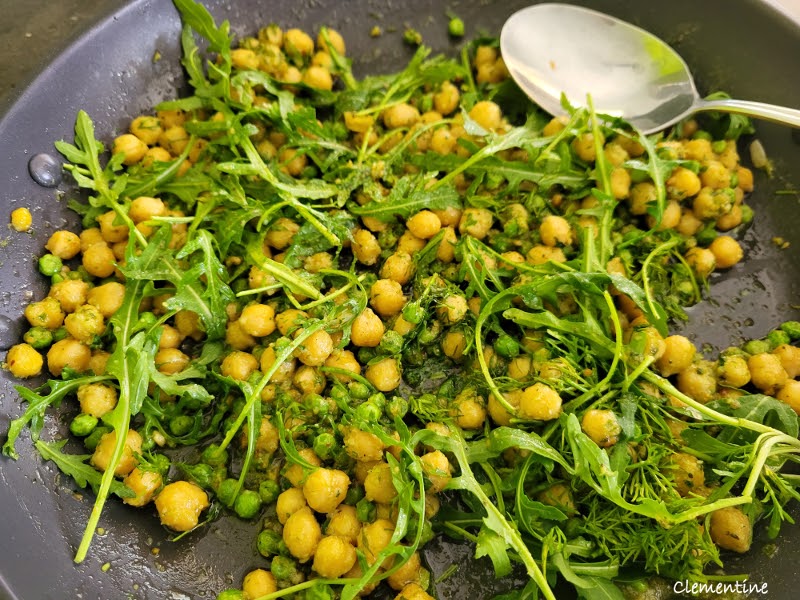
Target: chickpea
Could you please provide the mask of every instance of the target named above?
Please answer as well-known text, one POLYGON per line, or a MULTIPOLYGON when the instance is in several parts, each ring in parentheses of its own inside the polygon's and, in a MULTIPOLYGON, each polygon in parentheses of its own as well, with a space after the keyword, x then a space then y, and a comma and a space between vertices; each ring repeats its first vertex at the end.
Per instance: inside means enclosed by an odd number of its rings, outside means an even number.
POLYGON ((294 237, 301 227, 289 218, 281 217, 274 222, 270 227, 265 236, 266 243, 278 250, 284 250, 291 244, 294 237))
POLYGON ((676 230, 681 234, 687 237, 690 237, 696 234, 703 226, 703 222, 695 216, 691 210, 683 209, 678 225, 676 226, 676 230))
MULTIPOLYGON (((505 408, 493 393, 489 393, 487 404, 488 413, 494 423, 499 426, 509 426, 514 415, 505 408)), ((516 413, 520 403, 522 390, 512 390, 504 394, 505 399, 516 413)))
POLYGON ((140 161, 144 156, 148 149, 147 144, 133 134, 124 134, 115 138, 113 142, 112 155, 124 154, 123 163, 128 166, 133 165, 140 161))
POLYGON ((95 417, 100 418, 110 412, 116 407, 117 401, 117 392, 113 387, 100 383, 82 384, 78 389, 77 396, 81 409, 82 413, 91 415, 95 417))
POLYGON ((243 310, 238 320, 243 331, 252 336, 257 337, 262 337, 267 336, 274 332, 276 327, 275 318, 275 310, 269 305, 257 303, 246 306, 243 310))
POLYGON ((717 390, 717 381, 714 374, 716 369, 711 364, 706 361, 695 362, 677 374, 677 386, 680 391, 697 401, 705 404, 714 398, 717 390))
POLYGON ((134 135, 147 145, 151 146, 157 143, 159 137, 162 132, 161 123, 157 117, 145 115, 134 118, 129 128, 129 132, 134 135))
POLYGON ((189 531, 198 525, 200 513, 210 505, 206 492, 196 485, 186 481, 177 481, 164 487, 155 500, 156 507, 162 524, 178 532, 189 531))
MULTIPOLYGON (((270 381, 274 383, 279 383, 291 380, 296 369, 296 360, 292 358, 281 363, 277 368, 271 377, 270 381)), ((272 369, 277 357, 273 345, 270 345, 262 354, 260 360, 260 369, 262 373, 266 373, 272 369)))
POLYGON ((774 349, 772 353, 778 357, 783 367, 790 379, 794 379, 800 375, 800 348, 787 344, 783 344, 774 349))
POLYGON ((422 210, 408 219, 406 223, 407 228, 417 237, 421 239, 429 239, 435 236, 441 230, 442 224, 440 218, 434 213, 428 210, 422 210))
POLYGON ((174 327, 185 337, 189 337, 197 341, 198 341, 204 337, 204 333, 200 327, 199 316, 197 313, 189 310, 179 310, 174 317, 174 327))
POLYGON ((322 29, 317 37, 316 44, 319 49, 324 52, 328 52, 328 43, 339 55, 346 55, 346 48, 344 39, 338 31, 330 28, 325 28, 325 32, 327 33, 327 44, 322 29))
POLYGON ((692 364, 696 353, 696 349, 693 343, 689 339, 684 336, 678 335, 673 335, 664 339, 664 352, 656 362, 656 367, 663 376, 668 377, 686 369, 692 364))
POLYGON ((414 552, 405 563, 404 563, 387 578, 390 587, 395 590, 401 590, 407 585, 420 582, 422 568, 420 556, 418 552, 414 552))
POLYGON ((178 156, 182 154, 186 148, 190 140, 190 136, 183 126, 178 125, 165 129, 160 136, 158 142, 160 146, 169 152, 173 156, 178 156))
POLYGON ((752 382, 757 388, 767 394, 773 395, 778 390, 786 383, 789 378, 785 369, 779 356, 769 353, 753 354, 748 360, 748 366, 750 371, 752 382))
POLYGON ((244 577, 242 590, 245 600, 255 600, 262 597, 276 592, 278 588, 277 581, 272 573, 263 569, 256 569, 251 571, 244 577))
POLYGON ((422 464, 423 471, 431 484, 428 490, 437 493, 442 491, 447 485, 451 479, 451 466, 445 454, 438 450, 434 450, 423 455, 419 458, 422 464))
POLYGON ((133 200, 130 206, 128 214, 135 224, 150 220, 157 216, 163 216, 167 213, 167 208, 163 201, 157 198, 141 196, 133 200))
POLYGON ((550 137, 554 136, 563 131, 569 119, 565 116, 559 116, 553 118, 546 124, 542 130, 542 135, 546 137, 550 137))
POLYGON ((394 358, 385 358, 377 362, 369 365, 366 370, 365 375, 366 379, 376 387, 379 391, 386 392, 391 391, 397 388, 402 380, 401 372, 399 362, 394 358))
POLYGON ((296 372, 292 380, 294 387, 300 391, 303 395, 310 394, 321 394, 324 390, 326 386, 326 381, 325 376, 320 373, 316 368, 306 365, 302 365, 296 372))
MULTIPOLYGON (((242 329, 238 320, 233 322, 229 322, 227 326, 225 340, 228 345, 237 350, 247 350, 256 346, 256 340, 242 329)), ((175 328, 171 328, 175 331, 182 341, 184 336, 175 328)), ((177 347, 180 343, 176 345, 166 345, 162 347, 177 347)))
POLYGON ((356 563, 357 557, 356 549, 346 538, 339 536, 326 536, 321 539, 317 548, 312 566, 312 569, 317 572, 320 576, 328 578, 336 578, 340 577, 352 569, 356 563))
POLYGON ((165 348, 158 351, 154 358, 157 370, 163 374, 170 375, 183 371, 188 365, 190 360, 188 356, 176 348, 165 348))
POLYGON ((133 497, 124 498, 123 502, 131 506, 142 507, 149 503, 162 485, 162 477, 158 472, 143 470, 136 467, 123 479, 123 484, 133 491, 136 495, 133 497))
POLYGON ((716 237, 709 247, 709 249, 713 254, 715 259, 716 267, 723 269, 730 268, 739 262, 743 257, 743 250, 740 244, 730 236, 724 235, 716 237))
POLYGON ((707 187, 703 187, 692 203, 692 210, 697 218, 704 221, 709 220, 716 219, 730 212, 733 206, 733 200, 726 190, 721 190, 707 187))
POLYGON ((529 376, 532 370, 532 361, 530 356, 526 355, 520 355, 510 360, 508 366, 507 370, 509 377, 518 380, 522 380, 529 376))
POLYGON ((454 411, 456 424, 461 428, 467 430, 477 430, 482 429, 486 420, 487 412, 481 401, 479 401, 479 397, 472 395, 465 396, 462 391, 456 398, 456 406, 454 411))
POLYGON ((13 210, 11 213, 10 222, 15 231, 20 232, 25 232, 29 231, 32 225, 32 216, 29 209, 25 207, 21 207, 13 210))
POLYGON ((376 264, 381 254, 381 248, 376 238, 369 230, 363 229, 358 229, 353 235, 352 245, 351 247, 354 255, 359 262, 365 265, 370 266, 376 264))
MULTIPOLYGON (((141 453, 143 440, 140 434, 134 430, 129 429, 127 433, 122 455, 115 469, 114 474, 118 476, 124 476, 129 474, 136 466, 138 461, 136 455, 141 453)), ((117 432, 112 430, 101 437, 90 461, 93 467, 100 471, 106 471, 111 465, 112 458, 117 438, 117 432)))
POLYGON ((667 192, 670 198, 680 201, 686 198, 693 197, 699 193, 703 185, 699 177, 692 171, 684 167, 676 167, 671 176, 667 179, 666 184, 667 192))
POLYGON ((63 260, 68 260, 77 255, 81 248, 79 236, 72 232, 64 230, 59 230, 52 234, 44 247, 54 255, 63 260))
POLYGON ((124 300, 125 288, 123 284, 116 282, 111 282, 89 289, 87 296, 87 303, 95 307, 104 318, 109 318, 120 308, 124 300))
POLYGON ((559 394, 554 389, 547 385, 542 383, 537 383, 525 389, 520 397, 519 412, 519 416, 524 419, 545 421, 556 419, 561 413, 562 400, 559 394))
POLYGON ((469 117, 484 129, 488 131, 493 131, 499 128, 502 124, 502 112, 499 105, 491 101, 478 101, 469 112, 469 117))
POLYGON ((232 65, 238 69, 249 70, 257 70, 259 66, 260 62, 258 55, 253 50, 244 48, 237 48, 230 51, 232 52, 230 54, 232 65))
POLYGON ((312 38, 307 34, 298 28, 293 28, 286 31, 283 36, 283 50, 289 54, 297 54, 306 56, 310 56, 313 52, 314 48, 314 43, 312 38))
POLYGON ((372 286, 370 290, 370 304, 380 316, 387 318, 393 316, 399 312, 405 304, 406 300, 402 292, 402 287, 398 282, 388 279, 378 279, 372 286))
POLYGON ((142 166, 148 167, 152 166, 154 162, 160 162, 164 163, 172 161, 172 155, 166 150, 157 145, 148 149, 148 150, 141 162, 142 166))
POLYGON ((456 324, 460 322, 466 317, 468 310, 467 300, 463 296, 456 294, 451 294, 442 299, 436 310, 438 316, 445 324, 450 325, 456 324))
POLYGON ((622 429, 614 412, 610 410, 590 409, 583 416, 581 423, 581 427, 584 433, 601 448, 607 448, 612 446, 618 442, 622 429))
POLYGON ((356 507, 344 504, 340 504, 329 516, 325 534, 332 536, 341 536, 353 545, 357 543, 359 534, 362 526, 361 521, 358 519, 356 507))
POLYGON ((344 500, 350 484, 350 479, 344 471, 336 469, 319 468, 311 473, 306 479, 303 485, 303 492, 309 506, 318 513, 329 513, 336 509, 344 500))
POLYGON ((5 366, 15 378, 27 378, 39 375, 43 366, 44 360, 41 354, 35 349, 27 343, 23 343, 12 346, 6 355, 5 366))
MULTIPOLYGON (((279 448, 279 433, 277 427, 274 426, 268 417, 262 417, 259 429, 258 437, 256 443, 256 451, 266 454, 272 454, 279 448)), ((313 460, 313 457, 308 457, 309 461, 313 460)), ((305 456, 301 450, 301 455, 305 456)))
POLYGON ((749 550, 752 540, 752 525, 748 517, 739 509, 735 507, 725 507, 711 513, 709 531, 712 541, 721 548, 743 554, 749 550))
POLYGON ((281 524, 285 524, 290 516, 299 510, 307 506, 307 503, 302 488, 292 487, 279 494, 276 503, 276 516, 281 524))
POLYGON ((537 495, 537 499, 542 503, 559 508, 568 515, 576 514, 576 506, 570 490, 568 486, 562 483, 556 483, 541 492, 537 495))
POLYGON ((294 513, 288 518, 283 530, 283 540, 289 552, 303 564, 312 558, 322 537, 321 529, 315 517, 310 508, 304 507, 294 513))
POLYGON ((303 75, 303 83, 314 89, 329 91, 333 89, 333 79, 329 70, 322 66, 312 65, 311 64, 303 75))
MULTIPOLYGON (((300 464, 296 463, 292 463, 284 470, 284 475, 294 487, 302 487, 308 473, 306 469, 300 464)), ((298 452, 302 459, 313 467, 318 467, 322 464, 321 460, 311 448, 303 448, 298 452)))
POLYGON ((426 246, 426 241, 415 236, 412 232, 407 230, 400 238, 395 249, 396 252, 402 252, 413 256, 416 253, 422 250, 426 246))
MULTIPOLYGON (((322 366, 333 350, 334 346, 333 340, 330 334, 324 330, 318 330, 310 335, 295 351, 294 354, 303 364, 311 366, 322 366)), ((302 330, 298 330, 295 334, 296 337, 301 334, 302 330)))
POLYGON ((360 115, 353 112, 347 111, 344 113, 345 125, 349 131, 359 133, 366 133, 374 124, 374 117, 367 115, 360 115))
POLYGON ((561 263, 566 262, 566 256, 561 248, 557 247, 551 247, 543 245, 534 245, 528 252, 526 256, 526 262, 533 265, 542 265, 552 261, 552 262, 561 263))
POLYGON ((358 549, 363 552, 368 565, 374 564, 378 557, 379 553, 389 545, 395 528, 394 524, 390 521, 386 519, 378 519, 374 522, 363 526, 360 532, 358 542, 358 549))
POLYGON ((238 381, 246 381, 250 376, 259 366, 258 361, 252 354, 245 352, 235 350, 227 355, 222 361, 220 367, 220 371, 223 376, 231 378, 238 381))
POLYGON ((750 380, 750 371, 747 362, 743 356, 737 355, 720 357, 717 372, 720 385, 736 388, 740 388, 746 385, 750 380))
POLYGON ((379 462, 369 470, 364 481, 365 497, 370 501, 385 504, 390 504, 397 496, 397 491, 392 480, 391 466, 387 463, 383 461, 379 462))
POLYGON ((183 125, 186 121, 187 117, 185 112, 179 108, 174 110, 159 110, 156 114, 163 128, 167 128, 178 125, 183 125))
POLYGON ((446 81, 441 84, 439 91, 433 95, 433 106, 436 111, 445 116, 450 114, 457 109, 460 101, 460 93, 457 87, 449 81, 446 81))
POLYGON ((386 259, 381 268, 380 275, 383 279, 392 280, 402 285, 406 284, 411 278, 414 272, 414 262, 411 256, 404 252, 395 252, 386 259))
MULTIPOLYGON (((81 306, 86 304, 89 286, 85 281, 68 279, 54 284, 50 289, 49 296, 57 300, 62 310, 67 313, 72 313, 81 306)), ((41 306, 47 314, 56 318, 56 314, 52 305, 41 306)))
MULTIPOLYGON (((595 137, 593 133, 586 132, 577 136, 573 141, 571 145, 573 150, 580 160, 590 163, 594 162, 596 158, 596 150, 595 137)), ((601 134, 600 145, 602 147, 605 141, 601 134)))
POLYGON ((399 594, 396 596, 394 600, 434 600, 433 596, 429 594, 417 583, 410 583, 403 587, 399 594))
POLYGON ((700 278, 706 278, 711 274, 716 267, 716 258, 713 252, 707 248, 694 247, 687 251, 685 257, 687 262, 700 278))
POLYGON ((657 201, 657 193, 654 184, 650 182, 641 182, 636 184, 630 189, 629 205, 631 214, 640 216, 647 214, 649 206, 657 201))
MULTIPOLYGON (((337 349, 334 350, 325 362, 325 367, 336 368, 351 372, 357 375, 361 373, 361 366, 352 351, 337 349)), ((346 383, 353 379, 349 376, 341 374, 333 374, 334 378, 341 382, 346 383)))
POLYGON ((737 204, 732 207, 730 212, 719 217, 716 221, 716 226, 719 231, 728 231, 736 227, 742 223, 743 219, 743 214, 741 206, 737 204))
POLYGON ((292 309, 288 309, 278 314, 275 318, 276 324, 279 332, 284 336, 288 335, 301 326, 303 320, 307 318, 308 315, 303 311, 292 309))
POLYGON ((467 341, 463 332, 459 331, 450 331, 446 332, 442 341, 442 350, 447 357, 457 361, 462 358, 467 345, 467 341))
POLYGON ((620 166, 612 168, 610 175, 611 194, 615 199, 620 200, 628 198, 630 194, 631 182, 631 177, 628 170, 620 166))
POLYGON ((62 325, 65 315, 58 300, 52 297, 48 297, 38 302, 34 302, 26 306, 24 313, 27 320, 32 327, 38 326, 50 329, 56 329, 62 325))
POLYGON ((797 414, 800 414, 800 381, 789 379, 780 390, 776 393, 775 398, 789 405, 797 414))
POLYGON ((343 441, 347 454, 351 457, 359 461, 378 461, 382 459, 385 446, 381 440, 373 434, 351 427, 344 432, 343 441))
POLYGON ((488 209, 471 207, 465 209, 462 214, 459 224, 459 232, 463 235, 469 235, 480 240, 487 236, 493 222, 493 215, 488 209))
POLYGON ((87 272, 91 275, 100 278, 105 278, 111 276, 115 271, 115 266, 116 258, 113 251, 105 244, 96 244, 86 249, 82 258, 82 263, 87 272))
POLYGON ((420 118, 420 114, 417 108, 407 103, 402 102, 394 105, 384 110, 382 116, 384 124, 387 129, 409 128, 416 124, 420 118))
POLYGON ((569 245, 573 242, 573 236, 571 228, 567 220, 562 217, 554 215, 547 215, 542 221, 540 228, 540 233, 542 241, 546 246, 553 247, 558 244, 569 245))
POLYGON ((705 485, 704 471, 702 466, 702 462, 694 456, 686 453, 675 453, 671 458, 669 469, 673 476, 676 489, 681 496, 685 497, 698 494, 698 491, 703 489, 705 485))
POLYGON ((102 237, 109 244, 127 240, 129 232, 128 226, 124 224, 115 224, 118 215, 113 211, 108 211, 97 218, 102 237))
POLYGON ((726 188, 730 186, 731 177, 729 171, 721 162, 712 160, 706 163, 700 174, 700 179, 703 186, 718 189, 726 188))
POLYGON ((64 368, 69 368, 81 373, 85 371, 88 367, 91 356, 91 351, 87 346, 76 340, 71 338, 66 338, 53 344, 47 354, 48 371, 54 376, 59 378, 64 368))

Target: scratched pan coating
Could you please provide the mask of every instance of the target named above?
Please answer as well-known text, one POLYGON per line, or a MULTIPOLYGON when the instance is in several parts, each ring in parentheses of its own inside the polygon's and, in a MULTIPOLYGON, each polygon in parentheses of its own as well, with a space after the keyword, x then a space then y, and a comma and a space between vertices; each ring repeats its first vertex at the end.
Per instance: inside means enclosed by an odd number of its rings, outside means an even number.
MULTIPOLYGON (((101 20, 61 53, 18 98, 0 122, 0 220, 14 208, 27 205, 33 212, 35 229, 32 235, 5 232, 0 243, 0 348, 4 351, 17 341, 24 328, 22 310, 26 303, 45 294, 45 281, 36 272, 35 261, 51 231, 78 223, 57 193, 73 191, 66 181, 55 189, 40 187, 28 175, 27 161, 36 153, 54 153, 52 141, 71 138, 76 111, 84 108, 96 122, 98 139, 109 140, 123 131, 130 118, 185 88, 179 62, 179 17, 169 0, 136 0, 101 20)), ((265 564, 253 550, 257 525, 226 517, 174 544, 149 508, 140 512, 109 501, 100 524, 107 533, 96 537, 87 561, 77 566, 71 561, 93 501, 91 493, 76 494, 72 483, 33 455, 27 434, 19 441, 20 460, 0 459, 0 599, 121 598, 213 598, 217 591, 240 583, 244 572, 265 564)), ((800 26, 763 2, 718 0, 629 3, 623 0, 577 2, 615 15, 655 32, 676 47, 695 73, 701 92, 723 89, 740 98, 797 106, 800 96, 800 26)), ((744 240, 748 260, 730 272, 714 276, 710 299, 692 310, 688 330, 717 347, 764 335, 772 326, 799 315, 793 307, 800 303, 800 197, 776 192, 800 189, 800 136, 785 127, 760 123, 757 131, 778 173, 771 181, 759 172, 751 202, 757 217, 744 240), (791 246, 781 251, 769 240, 782 236, 791 246)), ((276 0, 211 0, 206 4, 217 19, 229 19, 237 35, 252 34, 256 24, 271 22, 314 29, 326 23, 343 32, 358 73, 396 71, 410 55, 400 40, 403 25, 415 26, 436 51, 454 52, 456 48, 446 37, 446 9, 454 8, 467 24, 468 35, 483 31, 496 35, 507 15, 532 2, 473 0, 447 3, 430 0, 315 0, 311 2, 276 0), (375 40, 367 34, 374 24, 401 30, 375 40)), ((731 560, 730 572, 751 572, 753 582, 767 582, 771 600, 794 599, 800 558, 800 530, 786 524, 775 552, 765 553, 761 539, 746 558, 731 560)), ((460 565, 457 574, 438 585, 439 598, 492 597, 490 564, 468 564, 470 549, 438 540, 427 556, 435 578, 454 562, 460 565)), ((0 372, 0 431, 22 410, 5 371, 0 372)), ((44 435, 65 431, 64 420, 50 418, 44 435)), ((116 7, 119 0, 102 0, 116 7)))

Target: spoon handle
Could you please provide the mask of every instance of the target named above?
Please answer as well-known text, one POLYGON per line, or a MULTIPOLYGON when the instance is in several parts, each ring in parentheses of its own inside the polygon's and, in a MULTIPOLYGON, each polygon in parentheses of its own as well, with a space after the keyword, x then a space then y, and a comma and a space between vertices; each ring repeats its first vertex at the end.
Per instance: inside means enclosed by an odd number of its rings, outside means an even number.
POLYGON ((769 104, 751 101, 745 101, 733 99, 721 99, 717 100, 700 100, 695 104, 694 109, 706 111, 711 110, 743 114, 752 117, 760 118, 796 127, 800 127, 800 110, 769 104))

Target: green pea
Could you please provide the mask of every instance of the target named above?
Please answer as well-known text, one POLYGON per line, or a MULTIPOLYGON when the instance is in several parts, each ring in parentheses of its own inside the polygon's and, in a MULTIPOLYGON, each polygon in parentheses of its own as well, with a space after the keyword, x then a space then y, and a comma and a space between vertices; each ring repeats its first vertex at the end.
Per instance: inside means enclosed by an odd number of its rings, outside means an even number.
POLYGON ((243 519, 252 519, 259 513, 262 503, 259 493, 252 490, 243 490, 236 499, 234 505, 234 509, 237 515, 243 519))
POLYGON ((404 32, 403 37, 404 42, 410 45, 414 46, 418 46, 422 44, 422 35, 416 30, 411 28, 407 28, 404 32))
POLYGON ((356 485, 352 485, 347 491, 344 501, 343 501, 345 505, 353 506, 357 505, 364 497, 365 493, 363 487, 356 485))
POLYGON ((181 436, 190 432, 194 425, 194 418, 187 415, 180 415, 171 419, 169 423, 169 429, 173 436, 181 436))
POLYGON ((227 450, 222 450, 218 444, 210 444, 203 452, 201 458, 205 463, 214 467, 221 466, 227 464, 228 458, 229 456, 227 450))
POLYGON ((280 533, 270 530, 264 530, 257 536, 257 548, 259 553, 266 558, 274 556, 279 553, 279 545, 282 540, 280 533))
POLYGON ((362 364, 366 364, 370 362, 377 355, 376 348, 364 347, 359 349, 357 355, 358 361, 362 364))
POLYGON ((417 324, 423 320, 425 311, 418 302, 408 302, 402 310, 403 318, 410 323, 417 324))
POLYGON ((792 341, 800 339, 800 321, 786 321, 780 326, 781 330, 787 333, 792 341))
POLYGON ((728 143, 724 140, 717 140, 712 143, 712 151, 717 154, 719 154, 725 151, 728 143))
POLYGON ((214 467, 204 463, 199 463, 195 465, 181 464, 180 467, 188 478, 202 488, 207 489, 213 489, 214 467))
POLYGON ((399 396, 395 396, 386 406, 386 414, 392 419, 404 417, 408 411, 409 407, 408 402, 403 398, 399 396))
POLYGON ((283 556, 275 556, 272 560, 270 570, 277 580, 282 581, 293 581, 298 575, 299 571, 296 563, 293 559, 283 556))
POLYGON ((370 423, 374 423, 378 422, 382 414, 382 410, 374 404, 370 402, 365 402, 356 407, 356 414, 358 418, 370 423))
POLYGON ((97 426, 84 440, 84 445, 89 451, 93 452, 99 442, 101 437, 112 430, 110 427, 104 426, 97 426))
POLYGON ((338 403, 341 402, 347 402, 349 398, 349 394, 347 389, 341 384, 337 384, 332 387, 330 394, 333 400, 338 403))
POLYGON ((770 345, 769 341, 765 340, 750 340, 743 345, 743 349, 749 354, 753 355, 758 354, 765 353, 770 351, 770 345))
POLYGON ((696 239, 699 245, 704 246, 704 247, 710 245, 718 235, 714 222, 705 227, 695 234, 696 239))
POLYGON ((279 484, 275 481, 269 480, 264 480, 259 485, 259 493, 261 500, 264 504, 270 504, 274 503, 281 492, 279 484))
POLYGON ((353 382, 349 384, 350 394, 353 398, 360 399, 364 399, 368 398, 370 394, 370 390, 368 386, 360 382, 353 382))
POLYGON ((385 406, 387 401, 384 392, 377 392, 369 396, 368 401, 376 406, 382 410, 385 406))
POLYGON ((216 600, 244 600, 245 597, 243 591, 236 589, 231 588, 221 592, 217 595, 216 600))
POLYGON ((769 343, 772 350, 784 344, 789 344, 791 340, 789 334, 781 329, 777 329, 770 332, 767 336, 767 340, 769 343))
POLYGON ((48 253, 39 258, 38 262, 38 266, 40 273, 46 276, 52 276, 58 274, 63 267, 62 260, 56 256, 48 253))
POLYGON ((24 341, 36 349, 40 349, 48 347, 53 341, 53 333, 44 327, 36 326, 28 330, 23 337, 24 341))
POLYGON ((495 351, 502 357, 510 359, 516 357, 520 351, 520 345, 513 337, 507 334, 503 334, 499 336, 494 345, 495 351))
POLYGON ((98 424, 98 418, 88 414, 78 414, 72 421, 70 425, 70 432, 74 435, 80 437, 89 436, 98 424))
POLYGON ((431 321, 426 325, 418 335, 418 341, 422 344, 428 344, 432 342, 437 338, 441 331, 441 326, 439 321, 431 321))
POLYGON ((327 399, 318 394, 313 393, 308 395, 303 399, 304 404, 311 413, 318 417, 324 417, 328 415, 330 411, 330 405, 327 399))
POLYGON ((314 437, 313 448, 314 451, 321 459, 326 460, 332 456, 333 452, 337 445, 335 436, 329 432, 323 432, 314 437))
POLYGON ((392 330, 384 332, 379 345, 379 349, 383 354, 394 355, 398 354, 402 351, 403 345, 403 336, 397 332, 392 330))
POLYGON ((235 501, 236 491, 238 487, 238 480, 231 478, 227 478, 221 482, 217 490, 217 497, 224 506, 231 507, 235 501))
POLYGON ((61 326, 52 332, 53 338, 53 343, 60 341, 64 339, 69 335, 65 327, 61 326))
POLYGON ((363 498, 356 503, 357 517, 361 522, 366 523, 374 521, 376 516, 376 505, 365 498, 363 498))
POLYGON ((319 582, 317 582, 310 588, 305 591, 304 600, 332 600, 336 597, 330 585, 319 582))
POLYGON ((698 130, 693 134, 692 139, 704 139, 709 141, 713 141, 713 136, 708 131, 702 130, 698 130))

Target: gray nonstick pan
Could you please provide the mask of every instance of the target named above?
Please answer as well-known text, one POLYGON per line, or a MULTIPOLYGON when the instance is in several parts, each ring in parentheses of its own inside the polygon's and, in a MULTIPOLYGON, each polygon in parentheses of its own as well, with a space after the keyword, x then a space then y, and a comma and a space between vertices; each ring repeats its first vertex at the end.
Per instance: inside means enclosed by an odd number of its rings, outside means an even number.
MULTIPOLYGON (((42 152, 57 158, 53 141, 72 138, 75 115, 80 108, 92 115, 99 139, 110 140, 124 130, 131 117, 180 92, 185 86, 180 65, 180 19, 169 0, 136 0, 120 7, 120 2, 105 1, 105 14, 63 50, 44 45, 30 49, 43 57, 57 54, 27 88, 7 95, 8 110, 0 118, 0 220, 22 205, 30 208, 36 225, 32 235, 3 234, 0 249, 0 345, 4 351, 18 341, 24 328, 22 310, 32 298, 44 295, 46 283, 36 270, 36 259, 52 231, 79 223, 61 198, 72 189, 66 178, 55 187, 40 186, 29 176, 29 159, 42 152)), ((224 516, 174 544, 150 512, 132 510, 115 501, 108 503, 88 559, 78 566, 71 561, 92 506, 92 494, 78 489, 34 453, 27 435, 19 441, 20 460, 0 459, 0 598, 19 599, 213 598, 219 590, 239 585, 243 574, 260 564, 253 543, 257 525, 224 516)), ((736 97, 792 106, 800 105, 800 25, 769 3, 752 0, 676 0, 672 2, 631 2, 620 0, 578 2, 635 23, 668 41, 682 54, 696 76, 701 93, 722 89, 736 97)), ((758 122, 756 132, 775 168, 771 179, 759 170, 751 202, 757 216, 744 241, 748 260, 732 271, 714 276, 707 300, 690 310, 689 332, 718 348, 764 335, 779 322, 798 318, 800 301, 800 136, 787 127, 758 122), (771 240, 783 237, 782 249, 771 240)), ((467 25, 467 37, 484 32, 497 36, 505 18, 531 1, 341 0, 208 0, 205 4, 218 20, 229 19, 236 34, 247 35, 259 24, 272 22, 311 29, 328 24, 343 33, 359 74, 396 71, 411 54, 401 39, 405 25, 417 28, 435 51, 455 53, 458 45, 447 36, 447 10, 454 9, 467 25), (389 32, 376 40, 368 34, 374 24, 389 32)), ((751 572, 752 580, 767 583, 771 600, 796 598, 800 566, 800 529, 787 523, 777 541, 759 540, 747 557, 729 561, 730 572, 751 572)), ((478 561, 437 585, 439 598, 488 598, 505 587, 492 583, 491 564, 478 561)), ((439 539, 425 549, 434 580, 454 563, 469 563, 471 548, 439 539)), ((23 409, 6 370, 0 371, 0 432, 23 409)), ((46 423, 46 432, 65 431, 65 423, 52 416, 46 423)))

